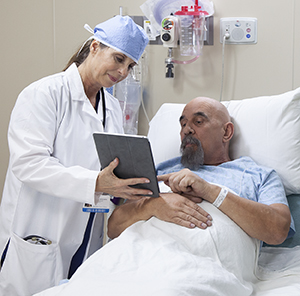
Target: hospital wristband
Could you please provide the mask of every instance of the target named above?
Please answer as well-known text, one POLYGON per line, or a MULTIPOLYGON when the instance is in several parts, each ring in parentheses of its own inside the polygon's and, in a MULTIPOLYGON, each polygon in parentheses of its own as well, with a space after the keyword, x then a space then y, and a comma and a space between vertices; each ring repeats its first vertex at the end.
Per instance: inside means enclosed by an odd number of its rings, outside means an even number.
POLYGON ((218 208, 220 207, 226 197, 228 193, 228 189, 226 187, 222 187, 220 192, 219 194, 213 203, 214 206, 218 208))

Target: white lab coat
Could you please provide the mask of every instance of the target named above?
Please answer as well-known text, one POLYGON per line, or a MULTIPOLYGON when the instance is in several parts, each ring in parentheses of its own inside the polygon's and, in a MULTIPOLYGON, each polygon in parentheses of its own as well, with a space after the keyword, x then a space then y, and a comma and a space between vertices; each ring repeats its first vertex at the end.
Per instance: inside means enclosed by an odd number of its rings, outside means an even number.
MULTIPOLYGON (((60 280, 67 277, 70 261, 82 241, 89 214, 82 211, 82 205, 86 202, 94 205, 94 196, 96 180, 100 166, 92 135, 93 133, 102 131, 102 105, 100 100, 98 115, 85 94, 81 78, 75 64, 72 64, 67 71, 50 76, 33 83, 22 91, 17 101, 11 116, 8 134, 10 157, 9 165, 5 183, 0 211, 0 257, 10 238, 10 243, 4 264, 0 272, 0 295, 30 295, 47 288, 58 284, 60 280), (22 239, 28 235, 39 235, 52 241, 51 245, 34 245, 22 239)), ((104 131, 122 133, 122 112, 117 100, 105 91, 106 107, 106 127, 104 131)), ((103 215, 97 213, 88 249, 89 255, 102 246, 103 228, 103 215)))

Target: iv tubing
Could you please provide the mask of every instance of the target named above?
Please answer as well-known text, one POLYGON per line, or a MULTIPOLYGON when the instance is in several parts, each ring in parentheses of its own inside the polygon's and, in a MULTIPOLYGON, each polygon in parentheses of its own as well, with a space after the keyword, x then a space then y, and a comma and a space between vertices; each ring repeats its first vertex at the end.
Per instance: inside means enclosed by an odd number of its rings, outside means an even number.
POLYGON ((181 61, 172 59, 172 62, 178 64, 189 64, 197 60, 200 56, 198 54, 197 56, 190 60, 185 61, 181 61))
POLYGON ((147 51, 145 51, 142 56, 141 59, 141 77, 140 82, 141 80, 141 86, 140 91, 141 89, 141 96, 140 94, 142 108, 145 116, 148 123, 149 125, 150 121, 150 120, 145 107, 144 100, 143 89, 145 74, 148 70, 146 63, 147 63, 146 59, 147 51), (146 70, 145 68, 146 66, 146 70))

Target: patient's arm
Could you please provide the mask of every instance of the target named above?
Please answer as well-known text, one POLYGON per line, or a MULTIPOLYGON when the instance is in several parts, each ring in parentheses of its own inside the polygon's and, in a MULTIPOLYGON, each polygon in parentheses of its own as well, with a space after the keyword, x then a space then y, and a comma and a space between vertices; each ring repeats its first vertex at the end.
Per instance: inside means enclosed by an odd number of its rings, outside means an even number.
POLYGON ((220 206, 220 210, 223 212, 239 225, 246 233, 253 237, 261 240, 269 244, 281 244, 286 238, 290 228, 291 217, 289 209, 286 205, 277 203, 278 204, 267 205, 242 198, 232 193, 228 193, 228 195, 220 206))
MULTIPOLYGON (((246 233, 252 237, 263 241, 269 244, 280 244, 286 239, 290 226, 291 218, 289 209, 286 205, 277 203, 278 204, 266 205, 254 201, 248 200, 230 192, 229 192, 219 209, 239 225, 246 233)), ((157 178, 169 185, 174 192, 182 192, 191 195, 200 197, 213 204, 221 189, 219 186, 209 183, 205 181, 197 175, 186 169, 176 173, 160 176, 157 178)))
POLYGON ((178 194, 172 193, 164 193, 157 198, 145 197, 139 200, 129 201, 122 205, 116 208, 110 217, 108 223, 108 236, 113 239, 118 236, 128 227, 137 221, 146 220, 154 216, 161 220, 174 223, 183 226, 190 228, 199 227, 203 229, 212 225, 210 215, 194 202, 178 194))

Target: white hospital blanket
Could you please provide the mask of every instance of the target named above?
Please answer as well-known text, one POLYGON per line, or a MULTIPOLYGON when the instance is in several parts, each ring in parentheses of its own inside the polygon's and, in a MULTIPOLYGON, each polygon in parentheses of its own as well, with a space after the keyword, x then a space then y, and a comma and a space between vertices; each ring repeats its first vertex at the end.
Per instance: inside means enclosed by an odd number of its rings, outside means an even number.
POLYGON ((255 271, 259 249, 259 241, 251 238, 247 235, 230 219, 220 211, 210 204, 204 201, 201 205, 213 218, 213 225, 205 230, 185 228, 174 224, 161 221, 153 217, 147 221, 141 221, 128 228, 116 239, 110 242, 88 259, 73 276, 69 283, 50 289, 38 294, 40 296, 53 295, 90 295, 103 295, 112 296, 116 295, 145 296, 151 295, 162 296, 188 295, 243 296, 252 295, 254 291, 254 283, 256 282, 255 271))
POLYGON ((293 248, 283 248, 267 247, 262 249, 259 259, 256 274, 259 280, 255 285, 255 291, 252 296, 300 296, 300 245, 293 248))

